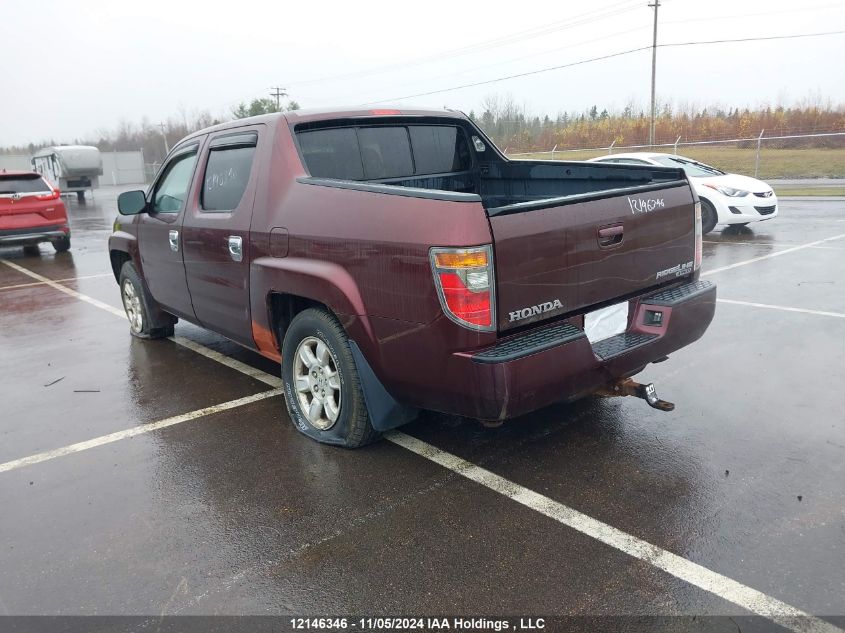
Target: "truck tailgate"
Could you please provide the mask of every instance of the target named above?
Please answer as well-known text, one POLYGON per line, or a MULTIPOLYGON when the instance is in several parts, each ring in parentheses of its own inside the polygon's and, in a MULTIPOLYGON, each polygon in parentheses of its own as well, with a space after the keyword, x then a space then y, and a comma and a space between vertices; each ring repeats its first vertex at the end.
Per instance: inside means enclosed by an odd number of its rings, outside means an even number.
POLYGON ((695 248, 695 218, 693 195, 687 181, 680 180, 671 183, 573 196, 569 198, 514 205, 488 210, 494 241, 497 288, 498 330, 502 331, 566 314, 584 312, 600 304, 606 304, 676 278, 692 274, 695 248))

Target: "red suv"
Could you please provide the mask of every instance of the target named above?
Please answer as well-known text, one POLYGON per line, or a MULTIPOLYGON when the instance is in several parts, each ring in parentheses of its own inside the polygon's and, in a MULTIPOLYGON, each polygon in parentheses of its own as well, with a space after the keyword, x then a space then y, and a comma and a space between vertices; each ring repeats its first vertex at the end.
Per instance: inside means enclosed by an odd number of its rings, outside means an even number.
POLYGON ((0 175, 0 245, 23 245, 26 250, 33 251, 40 242, 51 242, 57 252, 67 251, 70 247, 70 230, 65 206, 60 196, 60 191, 51 185, 38 173, 26 171, 11 171, 1 170, 0 175))

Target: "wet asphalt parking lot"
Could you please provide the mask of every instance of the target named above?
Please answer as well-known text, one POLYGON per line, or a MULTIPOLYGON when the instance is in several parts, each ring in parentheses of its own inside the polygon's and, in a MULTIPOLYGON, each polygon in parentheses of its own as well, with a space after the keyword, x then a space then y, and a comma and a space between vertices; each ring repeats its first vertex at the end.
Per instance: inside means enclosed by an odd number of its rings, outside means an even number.
POLYGON ((638 400, 592 398, 547 409, 492 430, 454 417, 426 414, 388 439, 352 452, 316 444, 296 432, 284 412, 277 365, 191 324, 177 324, 176 340, 142 341, 130 337, 106 251, 118 190, 106 187, 84 206, 69 202, 73 248, 60 256, 44 244, 39 257, 25 256, 19 247, 0 250, 0 615, 295 615, 600 616, 735 616, 707 622, 715 630, 838 630, 845 625, 845 281, 845 199, 783 199, 779 217, 741 232, 718 230, 705 236, 703 274, 720 286, 716 318, 703 339, 639 375, 678 407, 667 415, 638 400))

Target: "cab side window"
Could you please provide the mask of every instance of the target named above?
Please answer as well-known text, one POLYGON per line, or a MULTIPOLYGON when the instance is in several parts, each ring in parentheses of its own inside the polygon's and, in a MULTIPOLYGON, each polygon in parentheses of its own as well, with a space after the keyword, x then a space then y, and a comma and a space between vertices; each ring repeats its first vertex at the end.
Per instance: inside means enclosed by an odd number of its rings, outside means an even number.
POLYGON ((203 212, 226 212, 237 208, 248 184, 257 140, 256 132, 218 137, 211 142, 201 195, 200 205, 203 212))
POLYGON ((197 149, 193 149, 174 158, 167 167, 165 172, 156 187, 153 198, 153 213, 179 213, 184 206, 197 157, 197 149))

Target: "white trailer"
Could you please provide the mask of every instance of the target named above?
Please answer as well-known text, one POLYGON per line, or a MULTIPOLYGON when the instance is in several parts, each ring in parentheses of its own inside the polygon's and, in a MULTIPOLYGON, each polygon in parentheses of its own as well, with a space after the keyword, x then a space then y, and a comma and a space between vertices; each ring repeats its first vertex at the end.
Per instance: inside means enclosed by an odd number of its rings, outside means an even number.
POLYGON ((38 151, 32 158, 32 163, 34 170, 49 180, 63 192, 76 192, 79 202, 83 203, 85 199, 85 190, 91 190, 93 195, 93 189, 99 186, 99 176, 103 174, 102 159, 98 148, 91 146, 69 145, 63 145, 44 148, 38 151))

